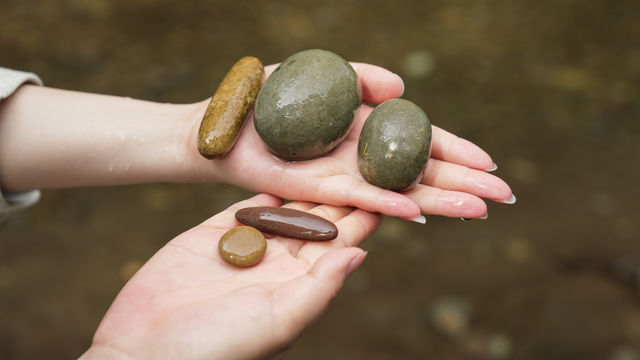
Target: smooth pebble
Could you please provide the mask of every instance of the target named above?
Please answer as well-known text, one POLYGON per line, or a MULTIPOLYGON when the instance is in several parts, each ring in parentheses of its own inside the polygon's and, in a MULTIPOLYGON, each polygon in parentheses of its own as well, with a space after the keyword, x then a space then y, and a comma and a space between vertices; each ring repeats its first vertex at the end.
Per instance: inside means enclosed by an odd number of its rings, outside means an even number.
POLYGON ((248 267, 257 264, 263 257, 266 251, 267 243, 263 234, 255 228, 248 226, 239 226, 229 230, 221 237, 218 248, 221 256, 227 263, 240 267, 248 267))
POLYGON ((269 77, 260 92, 256 101, 254 116, 256 130, 271 152, 286 160, 307 160, 321 156, 331 151, 346 135, 354 119, 355 113, 361 103, 361 91, 356 72, 348 62, 339 56, 326 50, 313 49, 297 53, 284 60, 269 77))
POLYGON ((430 153, 431 137, 432 132, 429 120, 424 112, 416 105, 409 101, 402 99, 392 99, 377 106, 368 117, 362 129, 358 144, 358 164, 360 172, 366 181, 376 186, 395 191, 406 191, 421 180, 430 153))
POLYGON ((252 226, 261 231, 276 235, 303 240, 324 241, 331 240, 337 237, 338 233, 337 227, 331 222, 323 218, 304 211, 280 207, 275 207, 262 206, 258 207, 251 207, 238 210, 235 215, 236 219, 242 224, 252 226))
POLYGON ((249 111, 252 107, 258 94, 264 75, 264 68, 260 60, 254 57, 247 56, 242 58, 230 69, 213 96, 204 114, 198 133, 198 149, 201 155, 209 159, 222 157, 232 149, 242 129, 249 111))

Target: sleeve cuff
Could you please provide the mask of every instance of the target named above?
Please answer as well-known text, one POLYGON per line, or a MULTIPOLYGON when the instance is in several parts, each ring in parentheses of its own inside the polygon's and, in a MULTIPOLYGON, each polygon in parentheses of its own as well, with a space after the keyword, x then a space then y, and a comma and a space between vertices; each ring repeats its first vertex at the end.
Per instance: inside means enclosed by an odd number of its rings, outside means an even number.
MULTIPOLYGON (((7 218, 10 213, 24 209, 38 202, 41 194, 39 190, 35 190, 3 194, 0 189, 0 222, 7 218)), ((32 73, 4 68, 0 66, 0 100, 9 96, 19 87, 25 83, 30 83, 42 85, 42 81, 37 75, 32 73)))
POLYGON ((42 85, 42 81, 37 75, 33 73, 9 69, 8 68, 0 67, 0 99, 3 99, 9 96, 19 87, 23 84, 28 82, 33 84, 42 85))
POLYGON ((38 202, 40 198, 41 194, 39 190, 32 190, 30 191, 18 192, 3 194, 0 191, 0 222, 6 218, 11 213, 17 211, 22 210, 31 206, 38 202))

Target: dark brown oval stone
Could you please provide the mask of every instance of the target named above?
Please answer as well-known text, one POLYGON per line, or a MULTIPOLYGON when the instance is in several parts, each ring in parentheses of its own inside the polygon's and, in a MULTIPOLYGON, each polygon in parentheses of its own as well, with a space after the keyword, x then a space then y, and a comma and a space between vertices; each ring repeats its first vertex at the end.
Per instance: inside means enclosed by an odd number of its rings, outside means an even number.
POLYGON ((221 237, 218 248, 221 256, 226 262, 235 266, 244 267, 252 266, 258 263, 262 258, 266 250, 267 244, 266 240, 261 232, 254 228, 249 226, 239 226, 229 230, 221 237))
POLYGON ((238 210, 235 215, 236 219, 242 224, 252 226, 261 231, 277 235, 304 240, 321 241, 331 240, 337 237, 338 233, 337 227, 331 222, 321 217, 303 211, 287 208, 262 206, 260 207, 251 207, 238 210))

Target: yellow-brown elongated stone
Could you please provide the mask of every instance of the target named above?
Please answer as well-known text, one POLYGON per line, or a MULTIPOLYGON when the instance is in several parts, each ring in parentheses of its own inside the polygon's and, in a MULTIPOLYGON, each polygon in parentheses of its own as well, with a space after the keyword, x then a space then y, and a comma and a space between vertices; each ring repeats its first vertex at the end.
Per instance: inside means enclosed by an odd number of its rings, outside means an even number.
POLYGON ((210 159, 221 157, 230 151, 242 129, 248 113, 252 107, 259 92, 264 74, 263 64, 255 57, 248 56, 240 59, 228 72, 213 96, 204 114, 198 133, 198 150, 203 157, 210 159))

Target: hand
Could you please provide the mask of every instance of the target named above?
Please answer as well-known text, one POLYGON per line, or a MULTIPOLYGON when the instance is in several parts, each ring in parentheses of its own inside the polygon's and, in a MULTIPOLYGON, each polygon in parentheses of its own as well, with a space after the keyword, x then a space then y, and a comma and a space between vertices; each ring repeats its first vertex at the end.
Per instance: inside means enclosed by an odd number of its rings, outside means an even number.
MULTIPOLYGON (((455 217, 476 218, 486 214, 487 208, 482 198, 505 202, 512 197, 511 188, 503 181, 485 171, 494 165, 489 155, 477 146, 433 125, 432 150, 423 179, 417 186, 402 194, 382 189, 367 183, 360 175, 357 164, 357 145, 361 128, 373 108, 363 103, 357 111, 353 125, 344 141, 326 156, 312 160, 297 162, 286 162, 276 159, 263 143, 255 129, 252 114, 248 118, 244 129, 231 152, 223 159, 210 161, 201 158, 195 149, 200 116, 189 137, 188 147, 192 152, 189 156, 198 158, 196 167, 201 169, 204 179, 213 178, 255 191, 271 193, 284 198, 344 206, 353 206, 369 211, 411 219, 423 214, 431 214, 455 217)), ((404 86, 400 77, 382 68, 370 64, 352 63, 362 85, 364 102, 379 103, 402 95, 404 86)), ((271 65, 264 69, 267 77, 277 65, 271 65)), ((203 114, 207 101, 201 104, 203 114)))
POLYGON ((262 194, 233 206, 174 239, 161 249, 139 270, 118 295, 98 328, 91 347, 83 357, 180 358, 237 359, 260 358, 280 352, 294 340, 301 331, 320 315, 340 289, 347 275, 360 265, 367 253, 355 247, 376 229, 380 221, 379 216, 360 210, 298 202, 290 203, 284 206, 311 212, 333 221, 340 232, 336 239, 328 242, 312 242, 276 237, 269 239, 266 254, 261 262, 250 268, 233 267, 222 260, 217 249, 219 238, 229 229, 239 224, 234 219, 235 210, 250 206, 279 206, 283 201, 270 195, 262 194))
MULTIPOLYGON (((345 140, 328 155, 314 160, 288 163, 275 159, 262 142, 255 130, 251 115, 233 150, 220 160, 206 160, 198 154, 196 144, 199 125, 209 100, 193 104, 175 105, 26 85, 0 105, 0 187, 7 191, 82 186, 111 185, 166 181, 170 182, 223 181, 258 192, 266 192, 291 200, 301 200, 340 206, 350 205, 369 211, 412 219, 422 213, 458 217, 472 218, 485 216, 487 209, 484 199, 506 202, 513 202, 511 189, 505 182, 485 171, 493 166, 493 161, 482 149, 433 125, 432 150, 422 182, 403 194, 378 188, 365 182, 359 173, 357 165, 357 143, 361 129, 372 108, 363 104, 357 112, 354 123, 345 140)), ((364 102, 378 103, 403 94, 403 82, 398 76, 382 68, 367 64, 353 63, 363 90, 364 102)), ((276 66, 266 67, 267 76, 276 66)))

